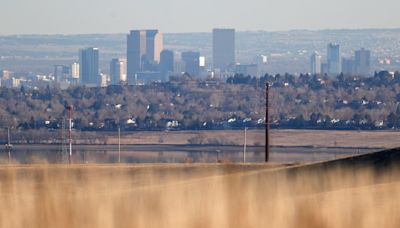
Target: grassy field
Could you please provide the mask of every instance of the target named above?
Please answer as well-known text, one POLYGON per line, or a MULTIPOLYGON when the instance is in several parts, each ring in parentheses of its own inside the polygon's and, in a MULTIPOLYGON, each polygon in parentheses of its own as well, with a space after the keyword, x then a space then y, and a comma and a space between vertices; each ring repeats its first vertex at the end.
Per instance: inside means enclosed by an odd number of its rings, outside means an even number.
MULTIPOLYGON (((238 162, 243 160, 244 140, 244 130, 228 130, 226 131, 180 131, 158 132, 122 132, 121 159, 122 163, 142 163, 167 162, 172 163, 209 162, 238 162)), ((367 153, 380 151, 384 149, 400 147, 400 132, 390 131, 327 131, 305 130, 272 130, 270 135, 271 149, 270 157, 272 162, 279 163, 305 163, 319 161, 324 161, 367 153)), ((92 136, 98 138, 98 141, 73 140, 73 156, 76 163, 115 163, 118 159, 118 138, 116 133, 104 132, 91 132, 92 136)), ((15 164, 44 163, 63 163, 61 152, 62 148, 60 144, 15 144, 11 156, 11 162, 15 164)), ((247 135, 246 160, 250 162, 264 162, 264 150, 265 132, 261 130, 250 130, 247 135)), ((8 162, 8 156, 4 149, 0 151, 0 164, 8 162)), ((84 135, 76 138, 84 139, 84 135)))
MULTIPOLYGON (((277 227, 281 228, 302 227, 312 228, 329 227, 399 227, 400 221, 398 210, 400 203, 398 171, 391 169, 382 170, 378 173, 375 166, 352 169, 355 165, 343 166, 339 165, 326 165, 320 164, 304 167, 288 167, 265 165, 142 165, 102 166, 98 165, 86 166, 48 166, 50 165, 0 167, 0 227, 15 228, 30 227, 34 228, 51 227, 121 228, 128 227, 174 227, 178 228, 189 227, 277 227)), ((377 158, 367 160, 372 164, 381 165, 377 158)))
MULTIPOLYGON (((394 131, 332 131, 310 130, 271 130, 270 140, 272 146, 280 146, 293 147, 298 146, 333 147, 376 148, 392 148, 400 146, 400 132, 394 131)), ((244 131, 234 130, 228 130, 224 131, 194 131, 162 132, 149 132, 127 133, 122 133, 122 144, 189 144, 192 142, 202 144, 242 145, 244 142, 244 131)), ((248 145, 265 145, 265 130, 249 130, 247 140, 248 145)), ((105 139, 107 144, 115 144, 119 141, 116 135, 108 135, 105 139)))

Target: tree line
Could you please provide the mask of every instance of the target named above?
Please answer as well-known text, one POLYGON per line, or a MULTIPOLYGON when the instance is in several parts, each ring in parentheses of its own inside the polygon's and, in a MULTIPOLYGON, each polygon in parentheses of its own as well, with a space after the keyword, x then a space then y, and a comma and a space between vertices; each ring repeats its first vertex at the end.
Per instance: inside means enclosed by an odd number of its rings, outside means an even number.
POLYGON ((298 76, 288 74, 266 75, 260 78, 241 75, 232 76, 225 81, 211 78, 201 79, 187 75, 173 78, 168 82, 151 84, 142 86, 109 86, 105 88, 73 87, 63 91, 59 87, 30 88, 22 87, 18 89, 0 88, 0 128, 12 127, 23 130, 34 129, 60 129, 67 125, 67 107, 72 105, 74 129, 85 131, 114 131, 120 128, 128 131, 147 130, 195 130, 230 129, 249 127, 262 129, 265 125, 265 85, 268 81, 270 88, 270 126, 275 128, 344 129, 391 129, 400 127, 400 73, 383 72, 376 73, 373 77, 345 76, 330 77, 326 75, 318 75, 302 74, 298 76))

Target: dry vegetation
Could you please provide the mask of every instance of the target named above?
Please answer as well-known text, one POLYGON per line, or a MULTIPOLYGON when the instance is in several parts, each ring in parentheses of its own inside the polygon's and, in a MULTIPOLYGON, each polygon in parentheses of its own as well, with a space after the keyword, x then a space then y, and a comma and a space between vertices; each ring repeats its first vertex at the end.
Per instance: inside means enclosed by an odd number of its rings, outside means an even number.
MULTIPOLYGON (((272 146, 304 146, 327 147, 342 147, 365 148, 394 148, 400 146, 400 132, 396 131, 335 131, 313 130, 271 130, 271 135, 270 137, 272 146)), ((192 144, 210 144, 227 145, 242 145, 244 142, 244 131, 238 130, 227 130, 223 131, 189 131, 167 132, 151 132, 123 133, 121 144, 192 144)), ((248 145, 265 145, 265 130, 249 130, 247 140, 248 145)), ((116 136, 109 135, 105 137, 107 144, 117 144, 118 140, 116 136)))
POLYGON ((398 172, 392 171, 377 174, 369 170, 358 170, 336 169, 322 172, 275 170, 265 166, 236 166, 232 165, 214 166, 184 166, 72 166, 48 166, 8 167, 0 169, 0 227, 14 228, 71 227, 103 228, 142 227, 276 227, 284 228, 295 227, 319 228, 324 227, 400 227, 400 217, 397 210, 400 205, 400 184, 394 181, 398 172))

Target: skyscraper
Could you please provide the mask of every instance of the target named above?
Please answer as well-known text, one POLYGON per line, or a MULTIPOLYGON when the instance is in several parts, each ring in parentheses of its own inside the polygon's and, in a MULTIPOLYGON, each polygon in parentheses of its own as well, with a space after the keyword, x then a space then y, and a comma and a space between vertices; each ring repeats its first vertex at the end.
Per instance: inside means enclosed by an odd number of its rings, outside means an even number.
POLYGON ((371 52, 370 50, 366 50, 363 48, 361 49, 356 51, 355 54, 355 71, 357 75, 366 76, 367 76, 370 74, 371 68, 371 59, 370 61, 371 56, 371 52))
POLYGON ((328 46, 327 55, 328 70, 328 74, 333 75, 337 75, 341 73, 340 52, 340 46, 337 44, 330 43, 328 46))
POLYGON ((134 77, 136 72, 147 71, 155 71, 160 60, 160 53, 163 48, 163 38, 162 34, 157 31, 159 30, 131 30, 127 37, 127 71, 128 77, 134 77))
POLYGON ((110 73, 109 71, 110 79, 110 85, 120 85, 121 82, 126 81, 126 65, 125 60, 117 58, 113 59, 112 59, 110 63, 110 73))
POLYGON ((128 78, 132 78, 136 75, 134 74, 142 70, 142 64, 143 58, 146 53, 146 31, 133 30, 128 34, 127 39, 127 70, 128 78))
POLYGON ((70 70, 68 66, 62 65, 54 65, 54 74, 55 80, 56 82, 60 82, 66 80, 70 70))
POLYGON ((213 32, 213 68, 215 69, 226 70, 228 67, 236 64, 235 55, 235 30, 233 29, 214 29, 213 32))
POLYGON ((158 64, 160 61, 160 54, 163 48, 163 37, 162 33, 159 33, 158 30, 146 30, 146 60, 151 61, 149 62, 158 64))
POLYGON ((71 78, 75 79, 79 79, 80 69, 79 71, 80 66, 79 68, 79 63, 75 63, 77 62, 73 63, 72 63, 70 67, 71 67, 71 78))
POLYGON ((81 49, 79 53, 80 77, 80 82, 85 85, 97 86, 100 85, 99 66, 99 52, 98 48, 88 48, 86 49, 81 49))
POLYGON ((185 72, 193 76, 199 76, 200 71, 200 67, 199 62, 200 54, 199 52, 195 52, 189 51, 187 52, 183 52, 182 55, 182 61, 184 62, 185 66, 185 72))
POLYGON ((355 72, 355 68, 354 61, 352 58, 342 58, 342 73, 345 75, 349 76, 353 76, 355 72))
POLYGON ((321 74, 321 59, 322 57, 316 52, 314 52, 311 56, 310 63, 311 61, 311 73, 314 74, 321 74))
POLYGON ((165 78, 170 75, 167 74, 174 72, 174 55, 173 51, 167 50, 163 50, 160 55, 160 63, 159 65, 160 71, 165 78))

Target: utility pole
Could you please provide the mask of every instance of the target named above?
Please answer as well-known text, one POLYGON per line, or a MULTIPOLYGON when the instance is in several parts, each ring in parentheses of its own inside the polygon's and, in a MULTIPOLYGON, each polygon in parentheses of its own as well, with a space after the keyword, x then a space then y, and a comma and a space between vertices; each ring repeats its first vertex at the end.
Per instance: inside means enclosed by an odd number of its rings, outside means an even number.
POLYGON ((118 130, 118 162, 121 163, 121 130, 119 125, 118 130))
POLYGON ((67 143, 66 124, 66 118, 64 117, 63 116, 61 129, 62 146, 61 150, 62 150, 61 154, 61 158, 60 162, 63 163, 65 163, 66 162, 68 158, 67 143))
POLYGON ((69 118, 69 164, 72 164, 72 113, 73 107, 72 105, 67 107, 69 118))
POLYGON ((265 123, 265 162, 269 162, 270 147, 269 136, 269 83, 267 82, 265 86, 266 96, 266 106, 265 123))
POLYGON ((8 137, 7 144, 5 146, 8 153, 8 164, 11 164, 11 150, 13 146, 12 147, 10 136, 10 128, 6 129, 8 130, 8 137))
POLYGON ((246 152, 247 148, 247 129, 249 128, 245 127, 244 136, 244 143, 243 158, 243 163, 246 163, 246 154, 247 150, 246 152))

